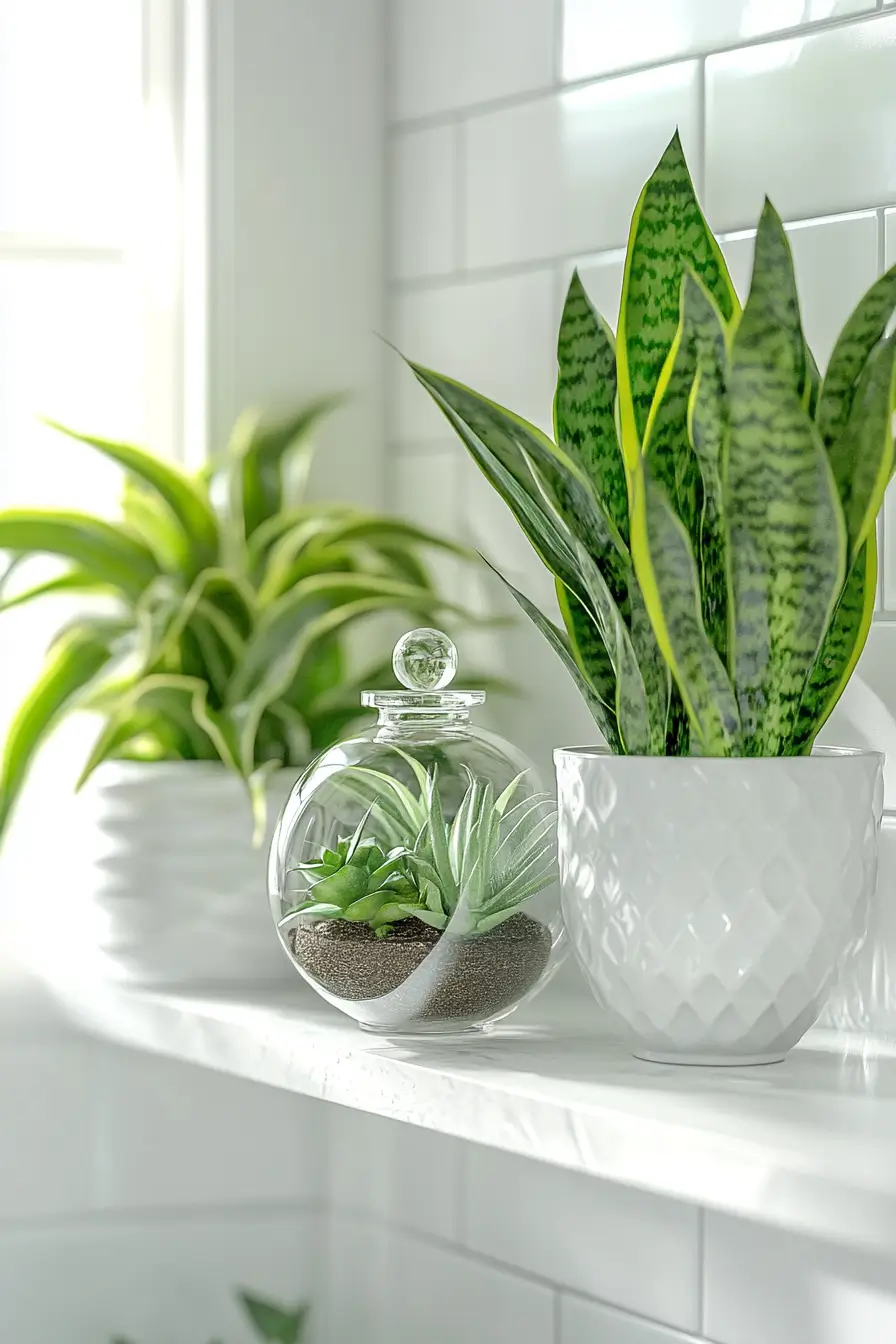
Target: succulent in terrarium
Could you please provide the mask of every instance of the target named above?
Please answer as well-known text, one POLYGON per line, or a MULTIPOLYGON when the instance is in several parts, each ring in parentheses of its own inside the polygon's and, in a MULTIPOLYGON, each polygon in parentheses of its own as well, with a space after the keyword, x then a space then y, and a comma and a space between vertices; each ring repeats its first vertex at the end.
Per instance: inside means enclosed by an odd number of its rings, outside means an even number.
POLYGON ((271 908, 283 948, 309 985, 367 1029, 393 1034, 477 1030, 500 1019, 546 982, 564 948, 556 871, 556 809, 553 797, 541 791, 535 765, 513 745, 470 721, 470 709, 484 702, 485 692, 451 687, 458 652, 444 633, 427 627, 409 631, 394 648, 393 667, 402 689, 365 690, 362 703, 379 711, 377 724, 322 753, 296 784, 277 825, 269 868, 271 908))
POLYGON ((451 822, 445 819, 438 784, 438 767, 427 770, 409 754, 395 747, 416 778, 420 793, 416 794, 397 777, 361 766, 347 770, 341 784, 350 792, 372 800, 353 833, 309 862, 300 863, 294 868, 309 885, 308 897, 285 915, 366 923, 382 938, 397 922, 414 918, 437 930, 469 934, 485 933, 509 919, 522 905, 547 887, 554 878, 555 807, 550 794, 534 792, 511 805, 526 773, 521 771, 496 798, 493 782, 479 779, 466 769, 467 788, 451 822), (363 835, 369 825, 377 837, 363 835))

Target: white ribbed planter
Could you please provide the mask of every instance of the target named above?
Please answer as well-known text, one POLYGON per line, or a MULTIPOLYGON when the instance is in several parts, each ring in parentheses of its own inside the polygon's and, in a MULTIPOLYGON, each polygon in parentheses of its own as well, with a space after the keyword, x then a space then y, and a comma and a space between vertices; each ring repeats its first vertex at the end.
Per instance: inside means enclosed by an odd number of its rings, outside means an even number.
POLYGON ((765 1063, 780 1060, 816 1020, 844 959, 859 947, 866 934, 870 900, 875 887, 882 802, 882 755, 821 747, 809 757, 726 759, 625 757, 585 748, 555 751, 559 791, 559 847, 563 912, 573 949, 598 1002, 637 1056, 659 1062, 718 1064, 765 1063))
POLYGON ((157 763, 110 762, 97 770, 85 790, 85 814, 96 827, 96 847, 88 876, 77 884, 62 914, 68 963, 121 982, 150 986, 294 983, 294 975, 271 924, 266 887, 267 854, 276 819, 300 770, 282 770, 270 777, 268 795, 268 833, 263 846, 253 849, 251 811, 244 784, 221 766, 208 762, 157 763))

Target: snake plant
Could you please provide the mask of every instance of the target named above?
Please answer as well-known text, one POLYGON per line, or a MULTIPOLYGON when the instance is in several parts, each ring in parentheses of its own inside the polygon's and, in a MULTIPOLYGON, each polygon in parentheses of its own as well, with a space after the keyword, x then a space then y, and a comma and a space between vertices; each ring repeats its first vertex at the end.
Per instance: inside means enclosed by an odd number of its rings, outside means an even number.
POLYGON ((81 779, 107 758, 219 760, 249 781, 260 806, 264 774, 276 765, 299 766, 336 739, 359 713, 358 690, 388 674, 389 663, 350 676, 342 636, 351 624, 379 612, 400 611, 424 618, 459 610, 442 599, 419 552, 432 546, 466 556, 460 548, 409 523, 339 504, 302 502, 300 488, 311 459, 311 429, 333 400, 320 400, 279 423, 244 416, 223 458, 193 477, 138 448, 57 428, 116 462, 125 472, 121 517, 116 523, 76 513, 17 510, 0 512, 0 552, 7 552, 12 568, 37 553, 64 559, 64 573, 0 600, 0 611, 51 594, 88 594, 93 610, 64 625, 50 649, 44 670, 10 727, 0 770, 0 834, 7 821, 36 750, 64 713, 77 707, 99 710, 105 720, 81 779))
POLYGON ((887 331, 896 306, 896 266, 883 275, 861 299, 839 336, 823 379, 804 336, 789 245, 780 218, 767 200, 759 222, 751 287, 742 310, 719 248, 700 210, 677 134, 641 193, 631 225, 616 338, 573 274, 560 324, 553 441, 532 425, 465 386, 415 364, 411 367, 511 510, 555 580, 563 629, 513 588, 513 595, 562 659, 614 753, 771 757, 807 753, 854 669, 868 632, 874 604, 877 560, 875 522, 892 469, 896 338, 887 331))
POLYGON ((283 918, 286 924, 296 915, 365 923, 381 938, 398 922, 414 918, 442 932, 450 925, 457 934, 482 934, 498 926, 553 881, 556 817, 553 799, 545 793, 529 794, 510 806, 524 779, 523 771, 496 797, 493 784, 467 772, 467 787, 451 823, 445 819, 440 798, 437 767, 428 770, 403 750, 394 748, 415 774, 418 794, 389 773, 361 766, 349 768, 341 778, 341 786, 370 804, 352 834, 314 860, 291 869, 310 889, 306 898, 283 918), (369 825, 375 836, 364 836, 369 825))

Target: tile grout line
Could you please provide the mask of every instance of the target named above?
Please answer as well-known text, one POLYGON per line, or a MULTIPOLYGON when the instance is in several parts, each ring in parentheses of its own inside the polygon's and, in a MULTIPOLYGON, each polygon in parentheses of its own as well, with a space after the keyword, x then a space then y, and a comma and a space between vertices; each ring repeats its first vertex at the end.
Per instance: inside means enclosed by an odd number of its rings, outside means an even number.
POLYGON ((553 6, 552 24, 553 44, 553 86, 555 91, 563 88, 563 64, 565 17, 565 0, 552 0, 553 6))
MULTIPOLYGON (((595 250, 586 248, 512 262, 473 267, 466 266, 463 270, 392 280, 387 287, 391 298, 400 298, 408 295, 433 293, 551 270, 574 261, 595 266, 623 259, 625 242, 618 245, 595 250)), ((884 214, 896 204, 896 193, 891 200, 882 204, 877 202, 812 216, 798 216, 784 219, 785 226, 817 227, 845 222, 859 215, 884 214)), ((754 234, 756 226, 752 224, 713 230, 715 236, 723 241, 754 234)))
POLYGON ((584 1291, 549 1278, 545 1275, 509 1261, 504 1260, 469 1243, 459 1243, 419 1226, 361 1208, 352 1209, 352 1217, 367 1225, 374 1224, 395 1236, 426 1245, 431 1249, 455 1256, 475 1266, 485 1266, 518 1281, 534 1285, 561 1296, 585 1303, 602 1307, 628 1321, 684 1333, 686 1338, 693 1335, 687 1328, 664 1319, 647 1315, 606 1298, 596 1297, 584 1291))
POLYGON ((471 119, 509 110, 562 93, 579 91, 597 85, 721 55, 728 55, 798 38, 803 38, 880 21, 880 10, 871 10, 866 13, 840 16, 759 35, 751 41, 737 41, 717 46, 707 52, 677 53, 661 59, 560 83, 541 83, 527 90, 497 98, 397 121, 387 126, 387 134, 392 135, 428 129, 453 123, 460 116, 471 119))
POLYGON ((562 1319, 562 1301, 561 1292, 556 1288, 553 1294, 553 1344, 563 1344, 562 1339, 563 1334, 562 1319))
POLYGON ((466 225, 467 203, 467 158, 468 152, 466 122, 462 117, 455 122, 453 135, 454 175, 454 227, 453 246, 455 266, 454 275, 464 275, 467 271, 466 225))
POLYGON ((697 116, 698 138, 697 153, 698 173, 697 192, 698 200, 705 200, 706 192, 707 161, 706 152, 707 135, 706 112, 707 105, 706 92, 706 58, 702 57, 699 62, 699 69, 697 85, 697 116))

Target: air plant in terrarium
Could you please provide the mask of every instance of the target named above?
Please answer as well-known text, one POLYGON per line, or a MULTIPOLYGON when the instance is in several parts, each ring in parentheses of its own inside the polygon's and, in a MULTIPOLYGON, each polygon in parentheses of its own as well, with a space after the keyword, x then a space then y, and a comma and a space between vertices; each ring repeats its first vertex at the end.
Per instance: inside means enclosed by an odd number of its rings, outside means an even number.
MULTIPOLYGON (((301 779, 283 816, 272 853, 272 903, 282 943, 307 980, 365 1026, 392 1031, 480 1026, 512 1009, 545 978, 560 940, 556 884, 556 807, 552 796, 539 789, 534 769, 514 748, 466 723, 468 706, 482 701, 483 692, 444 690, 439 661, 420 657, 401 691, 364 693, 382 715, 376 729, 327 752, 301 779)), ((404 638, 451 647, 439 632, 417 630, 404 638)), ((395 661, 400 680, 407 670, 395 661)))

